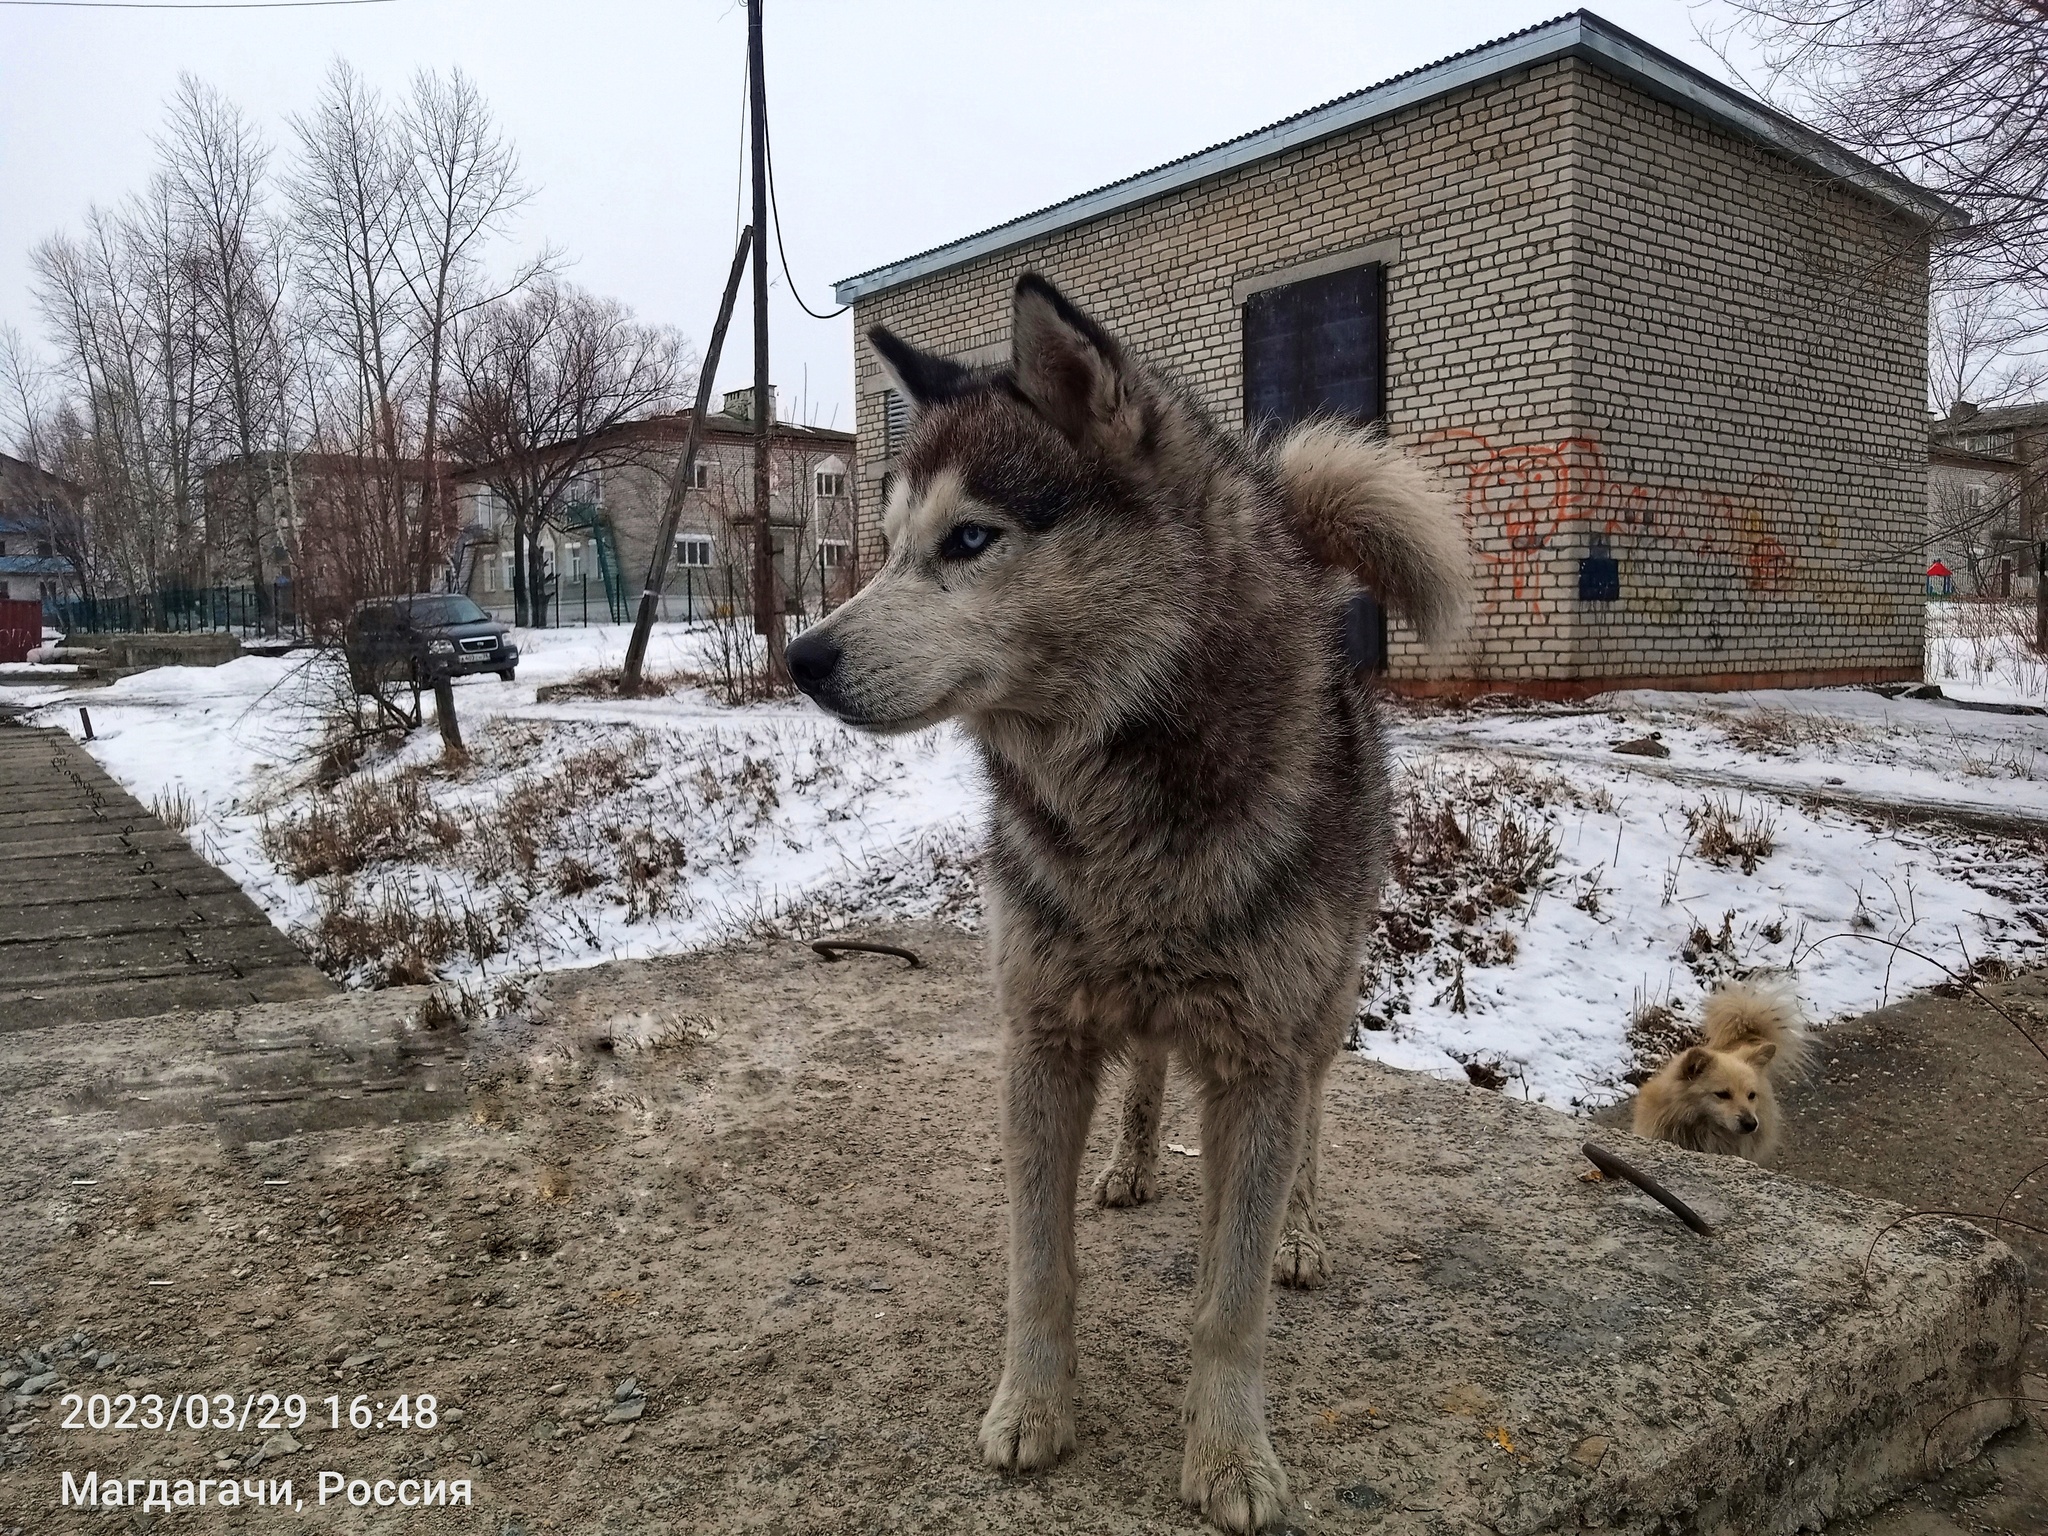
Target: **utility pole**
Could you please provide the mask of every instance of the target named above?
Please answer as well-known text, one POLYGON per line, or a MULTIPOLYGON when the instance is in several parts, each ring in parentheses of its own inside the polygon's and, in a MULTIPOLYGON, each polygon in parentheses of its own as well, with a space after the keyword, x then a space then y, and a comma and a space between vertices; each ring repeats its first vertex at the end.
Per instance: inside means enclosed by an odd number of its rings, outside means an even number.
POLYGON ((664 508, 621 677, 621 692, 631 697, 642 689, 645 654, 684 504, 694 478, 692 472, 699 451, 724 342, 753 238, 752 227, 742 230, 702 368, 684 451, 669 481, 664 508))
POLYGON ((770 413, 772 397, 770 381, 767 254, 768 204, 766 174, 767 130, 762 18, 763 0, 748 0, 748 25, 754 246, 753 253, 754 355, 753 423, 754 451, 754 585, 755 631, 767 637, 768 681, 778 687, 788 680, 784 660, 785 637, 770 521, 770 413))

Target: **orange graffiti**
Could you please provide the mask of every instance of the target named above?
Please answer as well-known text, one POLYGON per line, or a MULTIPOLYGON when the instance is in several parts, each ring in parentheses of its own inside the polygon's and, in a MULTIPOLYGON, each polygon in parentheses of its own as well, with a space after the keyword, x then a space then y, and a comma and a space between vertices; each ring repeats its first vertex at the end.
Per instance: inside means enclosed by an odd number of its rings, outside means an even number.
POLYGON ((1595 436, 1570 436, 1551 443, 1498 445, 1476 431, 1453 429, 1424 437, 1423 446, 1435 449, 1449 469, 1464 475, 1464 507, 1481 559, 1491 570, 1485 605, 1493 611, 1510 599, 1542 612, 1543 553, 1569 533, 1627 535, 1732 566, 1752 592, 1783 590, 1796 576, 1796 556, 1774 531, 1789 515, 1790 489, 1783 477, 1762 471, 1737 492, 1632 482, 1611 473, 1595 436))

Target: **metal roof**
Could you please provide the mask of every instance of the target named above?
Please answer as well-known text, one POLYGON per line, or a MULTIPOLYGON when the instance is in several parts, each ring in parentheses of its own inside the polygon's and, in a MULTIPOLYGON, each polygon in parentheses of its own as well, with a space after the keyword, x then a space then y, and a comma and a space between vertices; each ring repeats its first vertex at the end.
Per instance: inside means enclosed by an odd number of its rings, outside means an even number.
POLYGON ((1502 75, 1563 57, 1577 57, 1650 94, 1775 148, 1794 160, 1938 227, 1960 227, 1969 220, 1959 209, 1896 174, 1863 159, 1818 132, 1716 80, 1590 12, 1578 11, 1434 62, 1233 139, 952 242, 842 280, 835 285, 836 301, 845 304, 1169 193, 1502 75))

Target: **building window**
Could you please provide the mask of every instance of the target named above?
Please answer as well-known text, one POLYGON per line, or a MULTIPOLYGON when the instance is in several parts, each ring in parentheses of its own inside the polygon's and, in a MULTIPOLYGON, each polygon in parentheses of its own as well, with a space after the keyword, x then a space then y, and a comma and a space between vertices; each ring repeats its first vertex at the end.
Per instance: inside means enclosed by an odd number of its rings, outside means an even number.
POLYGON ((709 568, 713 563, 713 541, 709 536, 690 534, 677 535, 676 544, 676 557, 679 563, 686 567, 709 568))
POLYGON ((37 540, 35 548, 37 557, 46 559, 53 558, 53 546, 52 541, 45 539, 37 540))
POLYGON ((1384 266, 1371 264, 1257 291, 1247 297, 1243 312, 1245 391, 1244 407, 1246 426, 1284 428, 1315 414, 1333 414, 1364 423, 1379 419, 1385 411, 1383 324, 1384 266))
POLYGON ((908 425, 908 405, 904 397, 894 389, 886 389, 883 393, 883 418, 884 458, 894 459, 907 435, 908 425))
POLYGON ((584 560, 583 553, 584 547, 581 541, 572 541, 567 545, 568 577, 572 582, 581 580, 584 575, 584 560))
POLYGON ((696 490, 707 490, 710 485, 710 467, 707 461, 701 458, 692 463, 687 481, 688 488, 696 490))
POLYGON ((841 540, 822 540, 818 547, 818 557, 820 566, 826 569, 838 569, 851 563, 851 546, 849 541, 841 540))
POLYGON ((588 470, 571 477, 564 488, 562 499, 567 505, 600 505, 602 500, 600 479, 597 470, 588 470))
POLYGON ((819 471, 815 477, 816 495, 827 500, 845 497, 847 476, 842 472, 819 471))
POLYGON ((513 591, 515 583, 515 553, 508 550, 501 555, 500 559, 502 576, 499 589, 506 591, 513 591))

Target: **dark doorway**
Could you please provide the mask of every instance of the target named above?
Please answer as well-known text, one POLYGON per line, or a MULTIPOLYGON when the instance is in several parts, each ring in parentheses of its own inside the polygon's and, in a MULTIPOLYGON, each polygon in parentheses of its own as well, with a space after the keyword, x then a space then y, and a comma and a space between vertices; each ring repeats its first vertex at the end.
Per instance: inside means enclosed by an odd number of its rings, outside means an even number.
MULTIPOLYGON (((1379 421, 1385 414, 1384 267, 1376 262, 1253 292, 1243 307, 1245 422, 1248 433, 1280 431, 1314 415, 1335 415, 1363 423, 1379 421)), ((1353 599, 1344 627, 1344 646, 1353 665, 1375 672, 1384 671, 1387 658, 1386 615, 1371 594, 1362 592, 1353 599)))

